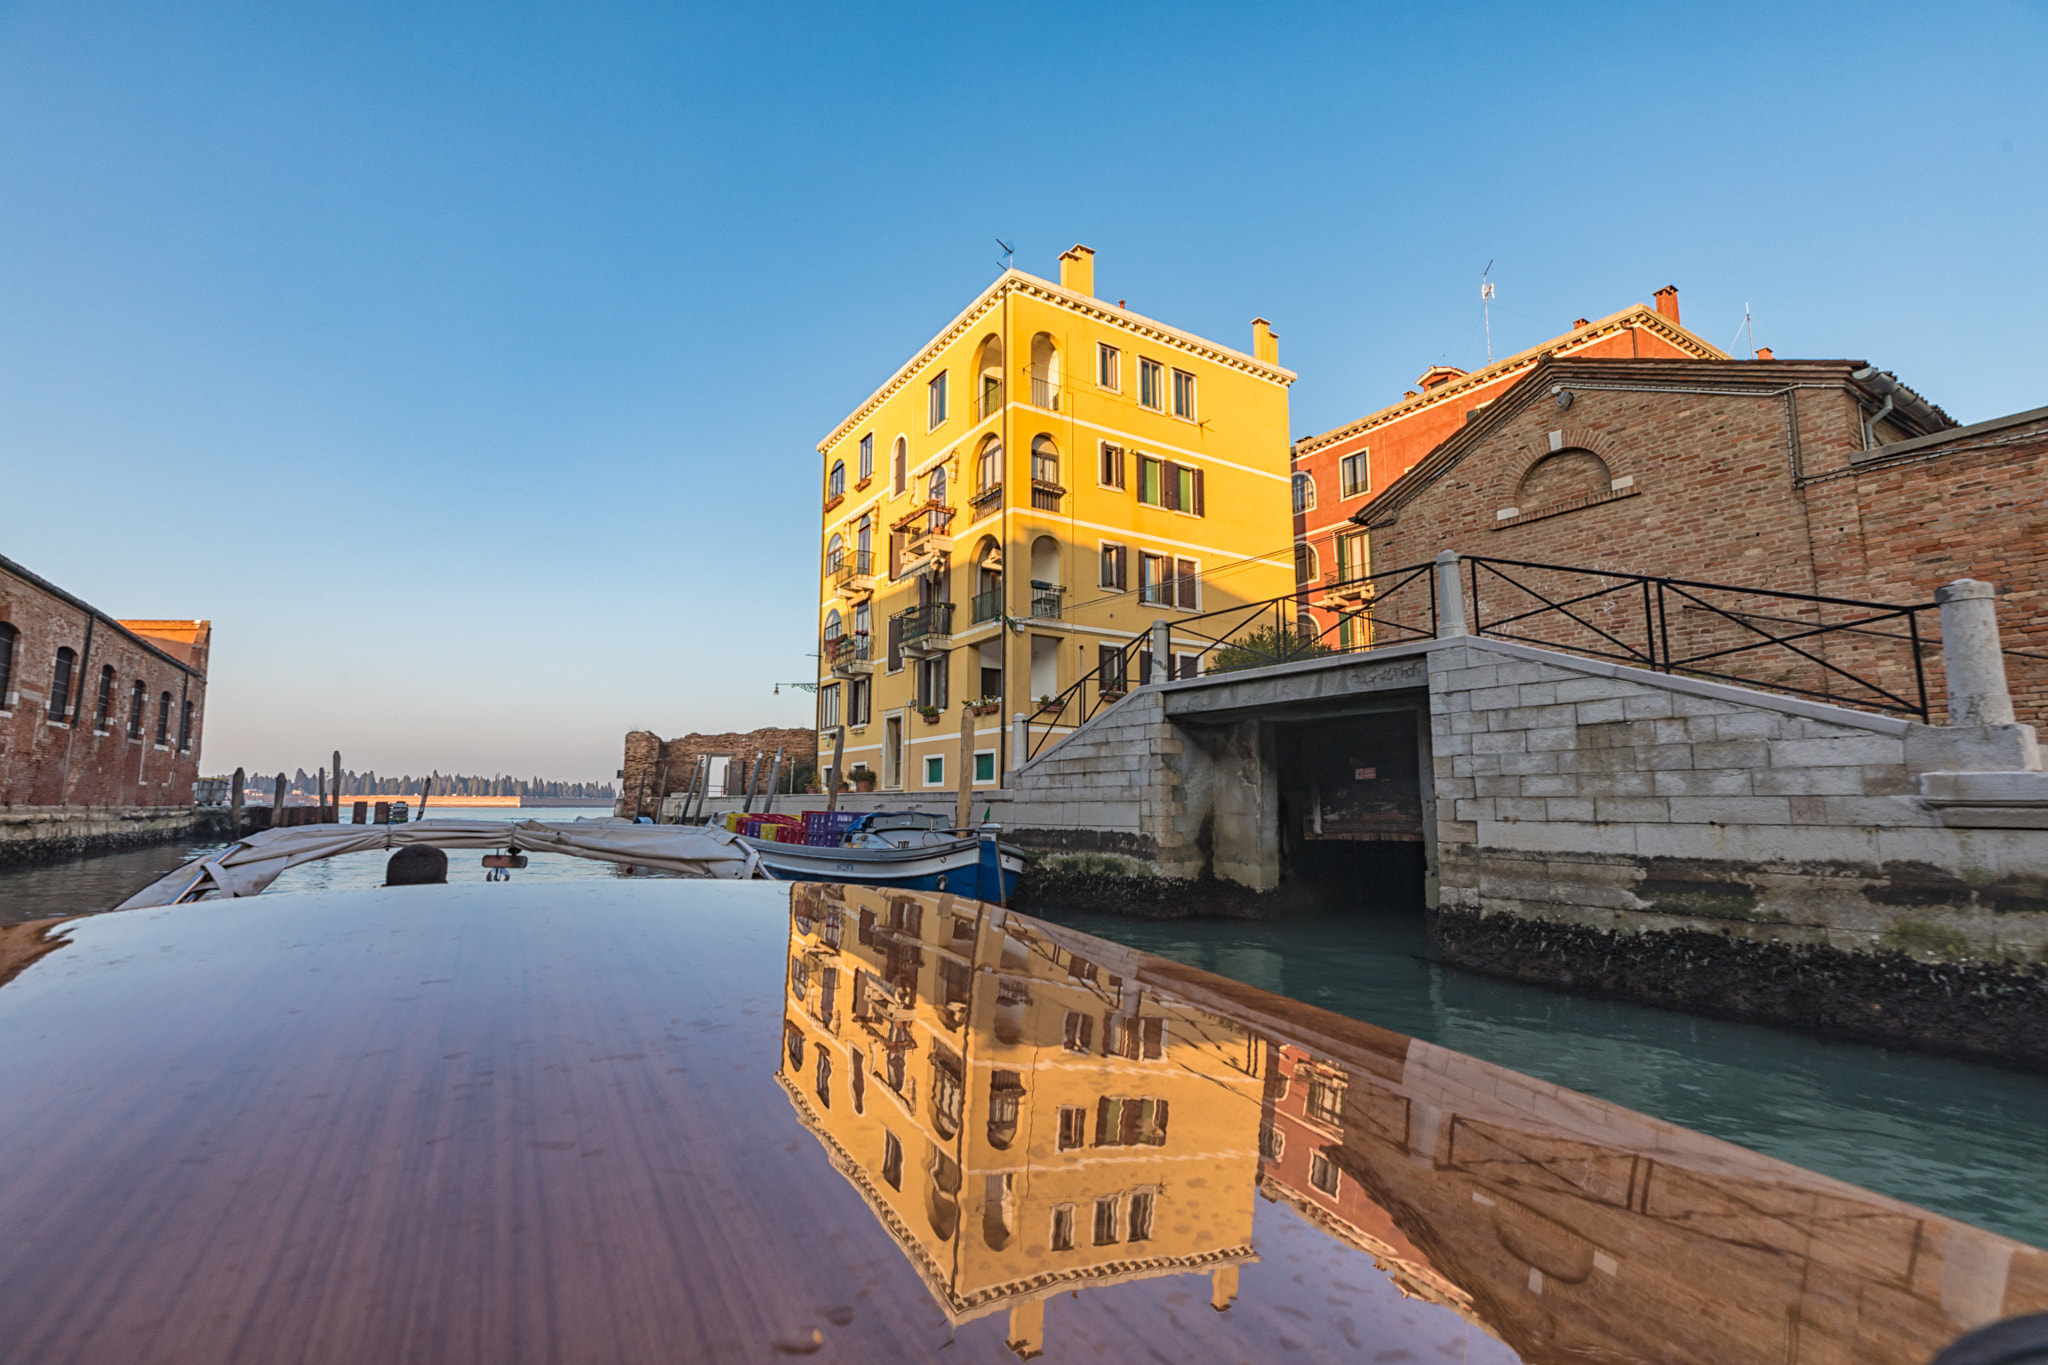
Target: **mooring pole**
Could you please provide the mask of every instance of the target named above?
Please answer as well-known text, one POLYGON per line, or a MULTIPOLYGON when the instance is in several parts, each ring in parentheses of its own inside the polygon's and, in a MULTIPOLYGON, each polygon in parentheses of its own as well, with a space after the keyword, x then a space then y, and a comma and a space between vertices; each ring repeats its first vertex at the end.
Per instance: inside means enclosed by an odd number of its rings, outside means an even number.
POLYGON ((962 708, 959 748, 958 792, 956 804, 956 828, 964 831, 968 829, 971 818, 973 772, 972 768, 974 743, 974 708, 963 700, 962 708))
POLYGON ((845 732, 843 725, 835 729, 832 762, 827 783, 827 812, 836 812, 840 783, 842 779, 841 770, 843 759, 845 732))
POLYGON ((230 803, 231 817, 230 840, 240 839, 242 831, 245 801, 244 789, 246 781, 245 770, 238 767, 234 772, 230 803))

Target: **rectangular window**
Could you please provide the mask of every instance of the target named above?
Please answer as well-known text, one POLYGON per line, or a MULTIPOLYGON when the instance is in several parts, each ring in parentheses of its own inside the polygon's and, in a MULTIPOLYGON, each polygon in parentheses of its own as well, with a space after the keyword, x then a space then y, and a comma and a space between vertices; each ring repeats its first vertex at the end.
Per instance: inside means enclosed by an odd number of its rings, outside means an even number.
MULTIPOLYGON (((902 619, 892 616, 888 622, 887 649, 887 671, 891 673, 901 672, 903 665, 902 638, 902 619)), ((897 538, 892 536, 892 553, 897 538)))
POLYGON ((1120 390, 1120 352, 1118 348, 1105 344, 1098 344, 1098 385, 1106 390, 1116 391, 1120 390))
POLYGON ((1059 1120, 1057 1144, 1058 1150, 1072 1150, 1085 1146, 1085 1110, 1078 1106, 1062 1106, 1059 1110, 1059 1120))
POLYGON ((862 437, 859 446, 858 479, 863 484, 871 479, 873 472, 873 436, 870 432, 862 437))
POLYGON ((978 784, 996 782, 996 753, 992 751, 977 751, 974 755, 974 772, 973 781, 978 784))
POLYGON ((1165 1041, 1164 1017, 1111 1015, 1109 1019, 1109 1037, 1106 1049, 1108 1054, 1135 1060, 1158 1060, 1164 1057, 1165 1041))
POLYGON ((1350 497, 1367 492, 1368 482, 1368 451, 1362 450, 1353 454, 1344 456, 1340 461, 1340 497, 1350 497))
POLYGON ((928 383, 928 429, 935 429, 945 423, 948 414, 947 403, 947 373, 943 371, 928 383))
POLYGON ((924 781, 926 786, 943 786, 945 779, 943 755, 927 755, 924 761, 924 781))
POLYGON ((1152 1233, 1155 1196, 1153 1190, 1137 1191, 1131 1195, 1128 1210, 1126 1240, 1133 1242, 1150 1241, 1152 1233))
POLYGON ((1196 420, 1196 377, 1188 372, 1175 369, 1172 376, 1173 404, 1174 415, 1190 420, 1196 420))
POLYGON ((921 708, 944 709, 948 704, 949 654, 938 654, 920 661, 918 671, 918 703, 921 708))
POLYGON ((1310 1169, 1310 1182, 1315 1189, 1334 1197, 1339 1193, 1341 1176, 1337 1166, 1324 1151, 1319 1150, 1311 1154, 1310 1169))
POLYGON ((814 1089, 824 1107, 831 1108, 830 1085, 832 1070, 830 1056, 822 1045, 817 1050, 814 1089))
POLYGON ((1306 1114, 1312 1119, 1331 1126, 1341 1126, 1344 1088, 1327 1080, 1311 1078, 1306 1099, 1306 1114))
POLYGON ((1161 504, 1162 492, 1162 462, 1146 457, 1139 457, 1139 484, 1137 496, 1139 503, 1156 506, 1161 504))
POLYGON ((1367 536, 1364 531, 1343 534, 1337 537, 1337 554, 1339 578, 1340 582, 1350 582, 1366 577, 1370 572, 1367 536))
POLYGON ((1124 451, 1121 446, 1108 442, 1102 442, 1100 448, 1099 482, 1102 486, 1120 489, 1125 488, 1124 451))
POLYGON ((841 722, 840 687, 834 683, 820 689, 822 728, 829 730, 837 728, 841 722))
POLYGON ((1192 679, 1200 676, 1200 654, 1179 654, 1172 675, 1175 679, 1192 679))
POLYGON ((902 1174, 903 1154, 900 1142, 893 1134, 885 1130, 884 1137, 884 1154, 882 1166, 882 1177, 894 1188, 900 1190, 902 1186, 902 1174))
POLYGON ((1071 1250, 1074 1245, 1074 1208, 1071 1204, 1053 1207, 1051 1221, 1050 1244, 1052 1250, 1058 1251, 1071 1250))
POLYGON ((1127 547, 1121 544, 1103 543, 1100 548, 1100 587, 1122 591, 1127 588, 1127 547))
POLYGON ((849 684, 848 710, 847 723, 853 727, 862 727, 870 723, 871 695, 870 683, 862 678, 849 684))
POLYGON ((1097 1246, 1114 1244, 1119 1240, 1120 1200, 1115 1196, 1095 1199, 1094 1207, 1093 1242, 1097 1246))
POLYGON ((1168 590, 1165 582, 1167 561, 1164 556, 1141 552, 1139 556, 1139 594, 1142 603, 1165 605, 1168 600, 1168 590))
POLYGON ((1199 570, 1195 561, 1183 558, 1175 560, 1175 605, 1184 610, 1196 610, 1198 605, 1199 570))
POLYGON ((1098 644, 1098 669, 1097 674, 1098 690, 1103 693, 1121 693, 1127 690, 1124 667, 1124 653, 1121 646, 1109 644, 1098 644))
POLYGON ((1164 408, 1164 368, 1159 362, 1141 357, 1138 362, 1139 382, 1138 402, 1145 407, 1160 410, 1164 408))
POLYGON ((1085 1053, 1091 1050, 1093 1019, 1091 1015, 1069 1010, 1065 1015, 1063 1030, 1063 1045, 1066 1050, 1085 1053))
POLYGON ((1096 1146, 1129 1146, 1142 1145, 1163 1146, 1166 1140, 1168 1103, 1165 1099, 1110 1097, 1105 1096, 1098 1101, 1096 1146))

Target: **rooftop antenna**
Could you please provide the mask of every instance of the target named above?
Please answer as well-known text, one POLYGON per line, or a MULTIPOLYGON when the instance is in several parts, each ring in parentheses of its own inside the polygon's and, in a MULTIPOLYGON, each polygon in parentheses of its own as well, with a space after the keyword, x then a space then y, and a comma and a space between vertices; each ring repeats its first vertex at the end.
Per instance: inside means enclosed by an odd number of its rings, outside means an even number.
POLYGON ((1745 303, 1744 321, 1738 328, 1738 334, 1735 340, 1738 344, 1747 336, 1748 346, 1752 361, 1756 358, 1750 305, 1745 303))
POLYGON ((995 242, 1004 254, 1003 267, 1006 271, 1013 268, 1014 248, 997 237, 995 242))
POLYGON ((1485 321, 1487 365, 1492 363, 1490 332, 1490 301, 1495 295, 1495 286, 1488 278, 1493 260, 1490 259, 1486 269, 1482 273, 1482 283, 1480 293, 1485 321))

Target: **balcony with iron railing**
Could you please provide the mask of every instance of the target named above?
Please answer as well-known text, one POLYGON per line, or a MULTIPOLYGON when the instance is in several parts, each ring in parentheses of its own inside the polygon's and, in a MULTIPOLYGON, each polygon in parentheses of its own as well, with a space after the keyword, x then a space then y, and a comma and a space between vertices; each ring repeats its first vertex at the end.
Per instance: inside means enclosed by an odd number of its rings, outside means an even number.
POLYGON ((972 520, 979 521, 996 511, 1001 506, 1003 485, 999 482, 974 492, 970 500, 970 511, 972 520))
POLYGON ((1066 489, 1060 484, 1034 478, 1032 486, 1032 506, 1034 510, 1059 512, 1066 489))
POLYGON ((869 634, 863 630, 835 636, 826 637, 822 643, 821 652, 828 667, 838 676, 854 676, 872 671, 869 634))
POLYGON ((842 551, 827 559, 827 572, 837 590, 849 592, 871 589, 873 573, 873 552, 869 550, 842 551))
POLYGON ((1035 407, 1056 412, 1061 411, 1062 388, 1057 380, 1033 375, 1029 380, 1030 396, 1030 404, 1035 407))
POLYGON ((972 598, 972 623, 978 624, 997 619, 1003 614, 1003 591, 999 586, 977 594, 972 598))
POLYGON ((954 604, 948 600, 919 604, 895 614, 894 619, 900 622, 899 633, 900 644, 907 650, 924 651, 946 647, 950 642, 954 604))
POLYGON ((1003 404, 1004 384, 1000 381, 991 380, 984 378, 982 389, 972 405, 973 413, 973 420, 977 422, 991 418, 1001 411, 1003 404))
POLYGON ((1063 596, 1066 590, 1064 586, 1033 580, 1031 584, 1031 614, 1034 618, 1057 619, 1062 617, 1063 596))

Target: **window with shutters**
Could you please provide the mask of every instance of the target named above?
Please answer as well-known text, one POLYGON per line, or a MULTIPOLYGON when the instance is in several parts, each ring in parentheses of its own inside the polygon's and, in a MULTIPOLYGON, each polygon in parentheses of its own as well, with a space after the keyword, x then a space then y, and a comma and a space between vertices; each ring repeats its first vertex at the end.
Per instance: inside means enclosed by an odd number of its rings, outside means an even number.
POLYGON ((1311 1154, 1310 1167, 1310 1183, 1315 1189, 1333 1197, 1339 1193, 1341 1178, 1339 1168, 1326 1152, 1320 1150, 1311 1154))
POLYGON ((1142 551, 1139 555, 1139 592, 1141 603, 1164 605, 1168 603, 1167 570, 1167 557, 1142 551))
POLYGON ((821 728, 827 730, 836 729, 841 723, 840 688, 836 683, 819 688, 821 720, 821 728))
POLYGON ((1091 1051, 1093 1025, 1093 1016, 1077 1011, 1067 1011, 1063 1026, 1063 1045, 1066 1050, 1084 1053, 1091 1051))
POLYGON ((1132 1193, 1129 1199, 1126 1220, 1126 1240, 1130 1242, 1149 1241, 1152 1236, 1155 1201, 1155 1192, 1151 1190, 1140 1190, 1132 1193))
POLYGON ((894 444, 892 458, 892 493, 898 497, 908 491, 908 451, 906 438, 899 436, 894 444))
POLYGON ((1061 1106, 1058 1112, 1058 1126, 1057 1149, 1062 1151, 1077 1149, 1085 1146, 1086 1111, 1081 1106, 1061 1106))
POLYGON ((1053 1208, 1051 1212, 1050 1247, 1056 1251, 1072 1250, 1074 1245, 1074 1222, 1075 1210, 1073 1205, 1060 1205, 1053 1208))
POLYGON ((1137 1016, 1114 1014, 1108 1016, 1107 1054, 1134 1060, 1162 1060, 1166 1054, 1165 1018, 1156 1016, 1137 1016))
POLYGON ((859 1049, 849 1049, 849 1065, 850 1091, 853 1109, 856 1114, 864 1113, 865 1087, 865 1056, 859 1049))
POLYGON ((918 671, 918 704, 921 708, 942 710, 948 706, 949 654, 942 653, 920 660, 918 671))
POLYGON ((862 728, 871 722, 871 682, 866 679, 856 679, 847 684, 848 691, 846 713, 846 723, 852 728, 862 728))
POLYGON ((1260 1134, 1260 1151, 1263 1158, 1270 1161, 1278 1161, 1284 1158, 1286 1142, 1284 1133, 1268 1123, 1262 1126, 1260 1134))
POLYGON ((1120 1198, 1115 1195, 1095 1199, 1094 1205, 1093 1242, 1097 1246, 1115 1244, 1119 1239, 1120 1211, 1120 1198))
MULTIPOLYGON (((903 670, 902 629, 902 618, 892 616, 888 622, 887 647, 887 672, 897 673, 903 670)), ((892 536, 892 553, 895 538, 892 536)))
POLYGON ((1157 506, 1195 516, 1205 516, 1205 483, 1203 471, 1193 467, 1147 457, 1140 457, 1138 501, 1143 504, 1157 506))
POLYGON ((1306 1115, 1313 1120, 1334 1127, 1341 1127, 1344 1086, 1326 1078, 1312 1077, 1309 1082, 1306 1104, 1306 1115))
POLYGON ((1175 562, 1175 570, 1173 604, 1182 610, 1198 610, 1200 575, 1198 561, 1179 557, 1175 562))
MULTIPOLYGON (((62 721, 68 713, 70 691, 77 657, 75 650, 67 646, 57 650, 47 711, 48 720, 62 721)), ((159 744, 163 741, 160 725, 159 744)))
POLYGON ((1163 1146, 1166 1140, 1168 1103, 1165 1099, 1150 1097, 1121 1097, 1105 1096, 1098 1101, 1095 1146, 1163 1146))
POLYGON ((1313 582, 1318 576, 1318 559, 1314 546, 1306 542, 1299 542, 1295 547, 1295 575, 1298 585, 1313 582))
POLYGON ((816 1057, 814 1089, 822 1105, 827 1108, 831 1107, 830 1085, 832 1070, 830 1055, 822 1045, 818 1050, 816 1057))
POLYGON ((793 1025, 786 1025, 786 1049, 791 1065, 797 1068, 802 1067, 804 1052, 804 1036, 800 1030, 793 1025))
POLYGON ((1352 582, 1370 575, 1368 540, 1364 531, 1341 534, 1336 541, 1339 582, 1352 582))
POLYGON ((884 1152, 882 1166, 882 1175, 886 1182, 894 1188, 900 1190, 902 1186, 903 1153, 901 1144, 894 1134, 884 1130, 884 1152))
POLYGON ((1164 410, 1164 368, 1161 363, 1141 356, 1138 361, 1138 401, 1143 406, 1157 410, 1164 410))
POLYGON ((1100 443, 1100 454, 1098 474, 1098 481, 1101 486, 1122 490, 1126 485, 1124 448, 1119 445, 1105 441, 1100 443))
POLYGON ((1128 551, 1125 545, 1103 541, 1100 545, 1100 572, 1099 585, 1104 588, 1123 592, 1127 586, 1127 567, 1128 551))
POLYGON ((1122 694, 1126 689, 1124 647, 1110 644, 1098 644, 1097 684, 1099 691, 1105 694, 1122 694))
POLYGON ((928 429, 935 429, 944 424, 947 419, 947 372, 941 371, 937 376, 928 382, 928 429))
POLYGON ((874 435, 870 433, 862 436, 859 444, 858 467, 858 485, 865 486, 873 476, 874 435))
POLYGON ((1196 405, 1196 377, 1191 373, 1176 368, 1172 373, 1173 412, 1175 416, 1192 421, 1197 420, 1196 405))

